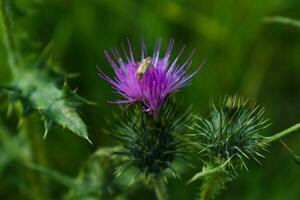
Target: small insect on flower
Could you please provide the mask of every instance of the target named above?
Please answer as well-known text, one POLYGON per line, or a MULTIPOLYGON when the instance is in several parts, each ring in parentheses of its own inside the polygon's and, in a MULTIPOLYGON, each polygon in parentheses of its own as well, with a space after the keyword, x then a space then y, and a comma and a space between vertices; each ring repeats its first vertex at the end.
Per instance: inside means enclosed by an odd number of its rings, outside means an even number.
POLYGON ((151 57, 146 57, 148 58, 143 59, 138 67, 137 72, 137 78, 140 79, 141 79, 151 66, 151 59, 152 61, 151 57))

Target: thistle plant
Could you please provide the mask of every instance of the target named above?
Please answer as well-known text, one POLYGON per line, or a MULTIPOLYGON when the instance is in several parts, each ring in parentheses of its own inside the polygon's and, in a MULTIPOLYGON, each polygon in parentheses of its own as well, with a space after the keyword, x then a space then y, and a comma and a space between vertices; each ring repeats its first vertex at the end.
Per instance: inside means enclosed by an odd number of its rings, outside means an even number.
MULTIPOLYGON (((52 147, 58 141, 44 141, 53 125, 59 125, 91 143, 85 122, 90 116, 83 120, 79 107, 92 103, 77 94, 77 90, 71 90, 67 83, 74 75, 66 73, 54 63, 55 57, 53 53, 61 50, 56 47, 56 37, 34 50, 28 47, 20 37, 25 31, 20 31, 14 22, 18 20, 18 1, 10 0, 0 0, 0 34, 5 52, 1 60, 10 72, 11 78, 8 82, 0 83, 0 110, 7 109, 7 119, 0 113, 0 174, 1 180, 0 199, 61 199, 60 195, 64 192, 62 199, 104 200, 111 199, 131 199, 134 192, 145 186, 153 192, 158 200, 166 200, 169 196, 167 184, 170 179, 177 178, 181 188, 201 182, 195 193, 196 199, 209 200, 216 199, 229 182, 237 180, 240 173, 248 170, 248 162, 254 161, 262 165, 264 158, 272 143, 279 140, 296 164, 300 166, 300 157, 282 139, 290 134, 300 130, 300 123, 296 124, 285 130, 270 136, 266 136, 270 122, 266 119, 264 107, 237 95, 223 97, 218 103, 211 103, 208 115, 204 117, 176 99, 176 93, 190 85, 203 64, 191 71, 193 51, 185 60, 181 60, 185 48, 174 54, 175 41, 171 39, 164 51, 161 40, 158 40, 152 53, 148 53, 145 43, 141 42, 139 57, 128 39, 126 47, 121 44, 121 52, 116 48, 103 52, 115 75, 109 75, 105 66, 97 67, 97 75, 112 87, 113 91, 119 97, 109 102, 122 108, 116 115, 114 123, 106 130, 119 145, 108 147, 101 147, 89 155, 85 154, 88 150, 72 144, 70 152, 77 157, 75 162, 67 166, 73 158, 65 157, 69 152, 62 154, 59 145, 52 147), (51 168, 70 166, 72 169, 66 174, 51 168), (52 187, 51 181, 41 175, 45 175, 61 185, 52 187), (190 173, 193 169, 195 174, 191 177, 185 177, 185 171, 190 173), (2 191, 17 193, 10 196, 2 195, 2 191), (81 155, 87 161, 79 164, 81 155), (53 162, 48 162, 48 158, 56 157, 53 162), (77 170, 77 174, 72 177, 73 170, 77 170), (16 115, 19 125, 13 120, 16 115)), ((213 41, 221 41, 230 34, 230 22, 223 27, 218 22, 218 16, 212 19, 199 15, 176 3, 163 2, 167 9, 161 17, 180 23, 191 17, 204 24, 208 24, 208 30, 193 25, 192 29, 213 41)), ((83 29, 94 23, 86 23, 86 18, 81 19, 81 10, 72 5, 70 13, 65 14, 67 24, 73 21, 69 14, 77 15, 74 19, 83 23, 79 26, 83 29)), ((282 23, 299 27, 299 21, 281 16, 264 17, 264 23, 282 23)), ((121 15, 128 14, 120 1, 113 5, 108 1, 100 7, 110 8, 121 15)), ((240 45, 237 41, 232 50, 241 50, 240 45)), ((92 10, 88 5, 82 9, 88 12, 92 10)), ((143 9, 139 12, 148 14, 149 9, 143 9)), ((73 5, 85 5, 80 1, 76 1, 73 5)), ((70 3, 62 3, 59 10, 70 3)), ((136 24, 149 24, 138 20, 136 24)), ((103 130, 97 123, 96 130, 103 130)), ((128 5, 136 8, 136 2, 128 5)), ((264 50, 272 49, 270 56, 274 48, 260 48, 264 50)), ((251 31, 237 31, 240 34, 251 31)), ((255 38, 246 36, 240 39, 255 38)), ((260 13, 264 10, 259 5, 260 13)), ((88 36, 93 29, 88 29, 88 36)), ((35 39, 27 43, 33 43, 35 39)), ((110 24, 109 20, 104 22, 110 24)), ((259 82, 260 78, 254 80, 259 82)))
POLYGON ((254 160, 261 164, 260 158, 264 158, 261 151, 265 151, 271 141, 283 136, 282 134, 272 136, 268 138, 261 135, 261 131, 269 126, 270 124, 267 119, 264 118, 264 109, 259 106, 255 103, 250 103, 249 100, 241 98, 236 95, 231 97, 225 97, 217 106, 212 102, 210 114, 205 118, 195 116, 196 120, 194 124, 190 128, 194 131, 192 144, 196 147, 199 156, 203 161, 203 166, 202 171, 194 175, 189 181, 190 183, 199 179, 202 178, 203 182, 200 191, 197 197, 202 200, 214 199, 220 192, 220 190, 224 188, 226 183, 236 178, 238 174, 238 169, 245 169, 248 171, 246 160, 254 160))
POLYGON ((106 57, 113 68, 116 75, 116 78, 110 78, 98 67, 99 76, 111 84, 114 89, 124 98, 113 103, 128 105, 123 111, 123 117, 119 120, 119 127, 114 131, 113 135, 122 145, 124 149, 118 153, 128 158, 128 161, 123 164, 117 171, 117 175, 121 174, 130 166, 135 166, 138 170, 136 177, 141 174, 145 177, 144 182, 155 190, 158 199, 167 199, 165 184, 167 180, 165 171, 170 170, 176 178, 176 173, 172 166, 173 160, 184 156, 184 148, 187 144, 185 140, 179 139, 187 133, 186 126, 190 120, 190 111, 183 112, 174 99, 173 93, 190 84, 192 78, 200 68, 199 66, 193 73, 188 74, 187 70, 191 64, 191 55, 182 65, 178 64, 179 56, 182 54, 184 47, 171 63, 171 57, 174 41, 170 41, 164 57, 160 57, 161 40, 159 40, 155 48, 152 58, 148 57, 145 45, 142 42, 141 59, 137 61, 134 57, 132 48, 129 41, 129 57, 124 47, 122 46, 126 61, 124 61, 116 49, 112 50, 116 62, 105 52, 106 57))

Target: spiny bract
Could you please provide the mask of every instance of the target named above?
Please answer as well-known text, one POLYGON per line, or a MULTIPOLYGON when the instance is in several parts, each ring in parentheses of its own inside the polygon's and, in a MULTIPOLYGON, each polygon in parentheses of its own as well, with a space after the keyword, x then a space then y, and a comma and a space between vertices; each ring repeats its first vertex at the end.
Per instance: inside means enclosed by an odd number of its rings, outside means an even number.
POLYGON ((123 118, 120 122, 120 126, 119 127, 114 135, 122 144, 124 148, 122 154, 128 156, 130 161, 127 163, 136 167, 147 176, 151 174, 163 174, 163 171, 168 168, 174 172, 171 163, 178 157, 184 157, 184 149, 186 142, 180 139, 180 136, 186 134, 186 126, 190 118, 189 111, 185 112, 181 112, 171 100, 167 100, 162 108, 160 116, 155 122, 149 114, 150 113, 141 112, 139 108, 133 107, 126 111, 123 118))
POLYGON ((248 103, 248 101, 237 96, 223 98, 218 107, 212 104, 212 111, 206 119, 196 116, 196 121, 193 127, 191 127, 195 132, 196 142, 199 146, 203 156, 207 156, 209 161, 218 162, 223 162, 229 159, 235 160, 239 160, 242 165, 246 167, 244 162, 244 158, 252 158, 258 161, 256 157, 261 155, 258 151, 265 146, 262 141, 263 136, 259 135, 260 131, 269 125, 263 116, 265 110, 254 103, 248 103))

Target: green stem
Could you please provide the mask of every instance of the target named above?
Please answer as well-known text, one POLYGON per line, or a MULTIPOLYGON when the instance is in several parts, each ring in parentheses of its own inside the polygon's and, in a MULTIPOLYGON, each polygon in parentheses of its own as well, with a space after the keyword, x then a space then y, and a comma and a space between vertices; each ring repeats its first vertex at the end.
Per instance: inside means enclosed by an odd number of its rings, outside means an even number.
MULTIPOLYGON (((42 166, 46 166, 47 164, 46 155, 41 133, 42 132, 40 124, 37 116, 35 115, 31 115, 24 119, 22 127, 23 134, 25 135, 27 140, 30 145, 33 158, 33 162, 37 165, 42 166)), ((46 196, 49 192, 48 187, 48 182, 46 178, 36 174, 33 171, 31 175, 33 177, 32 178, 35 182, 36 186, 35 187, 36 191, 37 199, 47 199, 46 196)))
POLYGON ((23 155, 21 151, 20 153, 20 148, 16 142, 14 141, 13 134, 10 132, 3 126, 1 118, 0 119, 0 137, 1 145, 3 145, 4 149, 5 149, 13 155, 11 156, 13 156, 22 163, 25 163, 29 161, 25 158, 24 157, 24 153, 23 155))
POLYGON ((211 175, 204 177, 202 186, 201 187, 199 196, 199 200, 211 200, 215 199, 215 198, 224 187, 225 183, 230 181, 232 179, 224 172, 218 172, 220 173, 215 173, 211 175))
POLYGON ((289 134, 298 130, 300 130, 300 123, 298 123, 294 125, 272 136, 268 137, 266 137, 263 141, 264 143, 269 144, 282 138, 289 134))
POLYGON ((157 199, 158 200, 167 200, 168 198, 168 193, 167 188, 165 183, 161 177, 160 177, 157 176, 152 178, 152 186, 156 195, 157 199))
POLYGON ((280 16, 268 16, 263 19, 263 22, 268 23, 278 23, 290 25, 295 26, 299 28, 300 28, 300 21, 298 20, 293 19, 291 18, 280 16))
POLYGON ((14 160, 14 159, 18 161, 19 167, 18 165, 18 170, 23 170, 21 176, 21 177, 24 181, 26 186, 30 189, 32 190, 31 199, 44 199, 38 189, 40 185, 37 181, 36 178, 35 174, 32 173, 34 172, 27 172, 23 167, 29 165, 27 164, 32 162, 32 156, 31 158, 32 151, 30 145, 29 147, 29 142, 28 140, 22 141, 22 145, 26 145, 26 147, 25 147, 20 148, 20 144, 19 142, 21 138, 24 139, 21 130, 21 134, 17 136, 13 136, 13 134, 6 129, 7 128, 3 126, 1 119, 0 120, 0 139, 3 146, 6 150, 6 151, 10 153, 10 157, 14 160), (31 149, 28 155, 26 152, 23 152, 27 150, 26 148, 27 147, 31 149), (14 138, 17 137, 19 138, 14 138))
POLYGON ((6 48, 8 59, 8 63, 13 75, 17 75, 17 68, 22 65, 20 65, 20 55, 17 49, 17 46, 15 40, 15 35, 13 29, 13 23, 12 16, 10 10, 10 6, 9 4, 13 1, 5 0, 0 0, 0 24, 2 31, 2 36, 5 48, 6 48))

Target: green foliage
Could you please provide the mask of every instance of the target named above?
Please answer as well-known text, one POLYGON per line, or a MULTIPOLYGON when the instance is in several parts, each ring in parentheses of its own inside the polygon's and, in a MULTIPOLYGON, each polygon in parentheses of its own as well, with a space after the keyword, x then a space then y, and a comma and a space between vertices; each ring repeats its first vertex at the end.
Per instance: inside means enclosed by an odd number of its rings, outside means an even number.
POLYGON ((56 171, 44 167, 33 165, 28 165, 31 169, 46 175, 55 181, 65 186, 69 190, 65 197, 65 198, 70 200, 75 199, 118 199, 126 199, 126 196, 129 192, 128 188, 129 184, 129 180, 125 177, 119 178, 115 178, 115 173, 116 167, 123 163, 125 161, 116 157, 116 152, 120 151, 120 147, 116 147, 114 148, 102 148, 96 151, 84 165, 76 178, 72 178, 56 171))
POLYGON ((9 131, 6 127, 3 126, 1 118, 0 120, 0 148, 1 152, 0 161, 0 176, 1 174, 2 169, 3 169, 9 164, 14 161, 17 161, 21 163, 27 163, 31 161, 32 159, 31 150, 29 145, 25 137, 21 134, 15 135, 9 131))
POLYGON ((10 86, 1 86, 0 90, 6 91, 9 95, 10 103, 21 102, 23 110, 23 117, 35 111, 39 112, 44 122, 45 128, 44 138, 46 137, 49 130, 53 123, 56 123, 71 130, 74 133, 86 139, 91 143, 89 139, 86 126, 76 110, 79 105, 88 101, 80 97, 73 91, 69 90, 66 83, 63 88, 58 88, 57 83, 61 78, 57 74, 53 73, 52 67, 50 63, 50 53, 51 45, 47 46, 35 63, 29 62, 30 63, 24 62, 24 58, 21 58, 15 41, 12 12, 10 9, 13 7, 12 1, 5 0, 1 0, 1 19, 2 31, 4 35, 3 39, 7 50, 8 62, 13 74, 13 80, 10 86))
POLYGON ((35 67, 31 70, 25 70, 20 72, 18 76, 16 76, 11 86, 7 87, 1 87, 8 92, 10 103, 14 103, 17 101, 21 102, 23 110, 23 116, 26 116, 32 112, 38 112, 40 113, 45 125, 45 132, 44 137, 46 137, 50 127, 54 122, 69 129, 74 133, 88 140, 88 135, 86 126, 80 117, 77 111, 77 107, 82 104, 87 102, 87 101, 78 96, 75 91, 70 91, 66 84, 60 89, 57 86, 56 80, 50 77, 51 71, 47 68, 40 69, 35 67))

